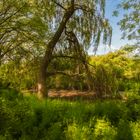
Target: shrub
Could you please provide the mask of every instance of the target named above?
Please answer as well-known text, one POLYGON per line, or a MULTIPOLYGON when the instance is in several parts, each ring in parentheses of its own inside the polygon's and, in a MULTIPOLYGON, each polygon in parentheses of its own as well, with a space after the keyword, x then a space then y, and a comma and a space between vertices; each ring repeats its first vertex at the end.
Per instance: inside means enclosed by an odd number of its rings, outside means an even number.
POLYGON ((131 121, 130 126, 132 130, 134 140, 139 140, 140 138, 140 120, 136 122, 132 122, 131 121))
POLYGON ((93 119, 88 125, 88 123, 83 125, 81 124, 79 124, 75 123, 75 122, 69 125, 68 124, 67 130, 65 130, 66 135, 66 139, 71 140, 89 140, 93 139, 98 140, 113 140, 116 134, 116 130, 115 129, 109 122, 109 121, 102 119, 96 119, 98 120, 93 119), (91 122, 92 123, 93 120, 93 122, 94 126, 90 127, 91 122))
POLYGON ((76 124, 74 121, 73 123, 68 125, 67 128, 67 130, 65 130, 66 139, 69 140, 88 140, 92 138, 92 131, 94 131, 87 126, 89 125, 84 125, 76 124))
POLYGON ((17 91, 13 90, 5 90, 7 89, 3 90, 3 93, 1 93, 0 98, 0 105, 1 103, 0 110, 0 122, 1 124, 0 129, 0 133, 1 135, 6 137, 6 139, 17 139, 21 137, 22 135, 26 133, 26 131, 31 124, 31 120, 33 113, 30 107, 28 100, 19 94, 17 91))
POLYGON ((133 137, 132 128, 131 130, 130 124, 127 120, 123 120, 121 119, 117 128, 117 135, 115 137, 116 140, 134 140, 133 137))
POLYGON ((116 131, 114 127, 112 126, 111 125, 109 121, 107 120, 101 119, 97 119, 97 123, 96 121, 94 132, 93 139, 98 140, 113 140, 116 134, 116 131))

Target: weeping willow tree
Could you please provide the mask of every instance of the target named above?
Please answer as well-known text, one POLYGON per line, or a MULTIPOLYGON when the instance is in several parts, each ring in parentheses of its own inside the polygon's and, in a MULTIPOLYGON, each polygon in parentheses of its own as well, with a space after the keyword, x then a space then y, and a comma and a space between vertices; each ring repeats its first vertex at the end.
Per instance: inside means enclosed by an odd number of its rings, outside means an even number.
MULTIPOLYGON (((70 60, 77 60, 74 62, 80 70, 83 67, 87 74, 89 85, 91 80, 90 75, 90 71, 88 67, 87 60, 87 49, 91 46, 93 46, 95 52, 102 36, 103 38, 103 42, 110 44, 112 31, 110 26, 108 22, 104 17, 105 13, 105 0, 51 0, 53 1, 47 0, 1 0, 0 3, 0 61, 2 63, 13 60, 16 63, 22 60, 29 62, 33 62, 33 58, 41 59, 41 64, 39 72, 38 85, 38 96, 43 97, 47 96, 46 79, 53 73, 49 69, 50 65, 54 59, 60 58, 66 58, 70 60)), ((61 73, 63 72, 55 72, 54 73, 61 73)))
POLYGON ((70 54, 75 54, 79 60, 83 63, 87 73, 89 73, 89 71, 88 67, 86 63, 87 59, 86 58, 86 50, 91 46, 93 46, 95 51, 96 50, 102 36, 103 43, 107 43, 109 44, 111 43, 111 39, 112 31, 107 19, 105 19, 105 0, 51 0, 53 1, 45 0, 36 0, 37 4, 44 9, 43 14, 44 14, 43 18, 46 22, 47 20, 48 27, 48 31, 51 31, 50 37, 46 44, 44 57, 43 55, 42 59, 39 75, 38 88, 38 97, 41 98, 47 96, 46 79, 49 77, 48 68, 57 52, 61 52, 61 55, 66 53, 67 52, 71 52, 66 54, 70 56, 72 55, 70 54), (67 51, 67 50, 71 50, 72 51, 67 51))
POLYGON ((9 1, 1 0, 0 3, 0 35, 0 61, 1 65, 2 63, 7 56, 8 58, 8 54, 15 49, 15 47, 20 45, 21 43, 22 45, 23 40, 19 38, 19 34, 16 29, 17 29, 16 22, 22 14, 25 11, 23 10, 26 6, 25 3, 19 4, 16 0, 13 4, 13 1, 9 1))

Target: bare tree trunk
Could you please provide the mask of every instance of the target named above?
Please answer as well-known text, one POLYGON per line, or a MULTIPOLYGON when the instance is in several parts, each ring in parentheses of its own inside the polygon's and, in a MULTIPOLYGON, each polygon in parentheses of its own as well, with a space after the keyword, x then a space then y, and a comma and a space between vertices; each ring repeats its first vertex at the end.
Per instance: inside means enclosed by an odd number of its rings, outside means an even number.
POLYGON ((67 23, 73 14, 74 12, 74 7, 72 6, 66 10, 61 22, 60 23, 60 24, 56 32, 53 37, 47 45, 47 47, 44 57, 43 57, 40 69, 39 77, 38 86, 37 84, 38 88, 38 94, 37 94, 39 98, 43 98, 48 96, 48 92, 46 86, 46 82, 47 74, 46 76, 48 65, 49 67, 49 63, 51 62, 53 50, 54 50, 55 46, 56 45, 64 30, 67 23))

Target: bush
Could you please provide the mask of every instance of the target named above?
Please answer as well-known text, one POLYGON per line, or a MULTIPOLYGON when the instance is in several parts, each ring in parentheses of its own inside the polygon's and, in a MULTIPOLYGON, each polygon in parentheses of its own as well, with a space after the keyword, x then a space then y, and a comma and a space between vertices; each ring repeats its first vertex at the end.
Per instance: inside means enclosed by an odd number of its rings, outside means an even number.
POLYGON ((96 121, 94 132, 93 139, 98 140, 113 140, 116 134, 116 132, 115 128, 111 125, 109 121, 102 119, 97 119, 97 123, 96 121))
POLYGON ((117 140, 134 140, 133 137, 132 128, 131 130, 130 123, 128 121, 124 120, 120 120, 117 130, 117 134, 115 138, 117 140))
POLYGON ((17 139, 21 137, 26 131, 30 125, 32 120, 30 120, 32 117, 32 112, 28 103, 28 102, 20 100, 19 102, 19 100, 12 102, 6 100, 1 98, 2 106, 0 109, 1 111, 0 116, 0 120, 2 123, 0 130, 1 130, 0 133, 8 139, 17 139))
POLYGON ((130 125, 132 131, 133 137, 134 140, 139 140, 140 138, 140 121, 136 121, 138 122, 131 122, 130 125))
POLYGON ((109 123, 109 121, 102 119, 96 119, 98 120, 93 119, 92 122, 93 120, 94 126, 92 126, 92 129, 89 124, 85 124, 85 125, 75 123, 75 122, 69 125, 68 126, 66 132, 65 130, 66 135, 66 139, 71 140, 89 140, 93 139, 98 140, 110 140, 114 139, 115 135, 116 135, 116 131, 114 127, 109 123))
POLYGON ((87 125, 79 125, 74 122, 75 123, 70 124, 67 126, 67 130, 65 130, 66 139, 69 140, 82 140, 86 139, 87 140, 92 138, 92 130, 87 126, 89 125, 85 126, 87 125))

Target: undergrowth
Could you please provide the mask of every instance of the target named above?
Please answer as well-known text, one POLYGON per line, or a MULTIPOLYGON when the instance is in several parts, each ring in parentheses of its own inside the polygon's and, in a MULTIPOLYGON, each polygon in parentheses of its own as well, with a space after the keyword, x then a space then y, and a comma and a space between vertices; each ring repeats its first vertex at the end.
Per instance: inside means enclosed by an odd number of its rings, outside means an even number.
POLYGON ((7 90, 0 90, 0 140, 32 140, 30 139, 39 140, 139 140, 140 136, 140 102, 138 94, 135 98, 130 97, 127 101, 109 100, 103 100, 105 101, 97 100, 92 102, 88 102, 76 101, 75 102, 56 100, 47 99, 43 101, 39 101, 36 97, 32 96, 25 97, 13 89, 7 90))

